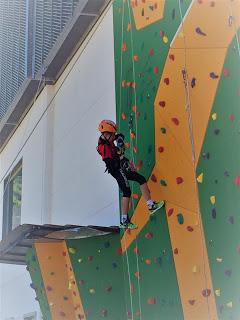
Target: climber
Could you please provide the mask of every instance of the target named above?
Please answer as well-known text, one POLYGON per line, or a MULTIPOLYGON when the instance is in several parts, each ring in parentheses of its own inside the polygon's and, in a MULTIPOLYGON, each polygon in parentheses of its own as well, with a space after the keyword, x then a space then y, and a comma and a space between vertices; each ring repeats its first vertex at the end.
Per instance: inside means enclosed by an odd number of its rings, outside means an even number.
POLYGON ((120 133, 117 134, 117 126, 113 121, 109 120, 102 120, 100 123, 98 128, 102 135, 99 137, 97 151, 101 156, 106 165, 106 171, 112 175, 117 181, 119 187, 123 195, 122 197, 121 206, 122 212, 120 220, 120 228, 134 229, 138 227, 135 224, 131 223, 128 213, 129 205, 130 201, 131 191, 128 180, 138 182, 140 185, 141 192, 147 203, 147 206, 151 214, 156 210, 164 205, 164 201, 156 202, 151 199, 150 191, 147 184, 145 177, 135 171, 134 165, 130 163, 129 159, 124 156, 124 145, 125 147, 124 139, 124 135, 120 133), (115 146, 114 141, 116 144, 115 146))

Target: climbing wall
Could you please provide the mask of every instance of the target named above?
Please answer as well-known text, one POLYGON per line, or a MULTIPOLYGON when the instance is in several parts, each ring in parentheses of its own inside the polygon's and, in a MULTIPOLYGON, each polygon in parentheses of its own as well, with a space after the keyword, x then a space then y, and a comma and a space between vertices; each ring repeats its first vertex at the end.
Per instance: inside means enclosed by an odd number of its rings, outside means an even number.
POLYGON ((138 185, 132 183, 132 196, 130 210, 131 219, 138 225, 138 229, 99 237, 53 242, 38 242, 28 253, 27 262, 36 295, 46 320, 72 319, 149 320, 238 320, 240 316, 240 281, 237 273, 240 268, 240 196, 240 147, 239 143, 240 131, 239 125, 240 117, 240 0, 114 0, 113 5, 115 43, 116 105, 118 128, 126 137, 126 154, 134 163, 137 171, 146 177, 154 200, 166 200, 166 206, 158 211, 150 218, 138 185))
MULTIPOLYGON (((162 231, 158 227, 154 247, 156 251, 163 247, 173 255, 174 262, 171 275, 176 289, 172 293, 173 300, 179 293, 183 315, 179 310, 178 319, 238 319, 240 315, 239 288, 236 273, 239 262, 239 222, 236 216, 238 207, 237 202, 240 182, 237 160, 238 115, 240 78, 239 74, 240 50, 239 45, 240 1, 228 0, 215 1, 205 0, 186 1, 182 0, 170 1, 119 0, 114 2, 115 53, 117 117, 119 129, 126 135, 127 156, 133 160, 137 170, 147 178, 153 198, 166 200, 166 210, 157 213, 168 222, 162 231), (231 157, 232 152, 226 152, 231 146, 237 154, 231 157)), ((151 227, 145 204, 136 185, 132 185, 131 213, 133 222, 137 223, 139 227, 136 231, 124 232, 121 242, 128 266, 129 279, 125 280, 125 286, 129 287, 135 274, 133 269, 139 269, 139 262, 134 255, 133 248, 138 240, 143 247, 148 238, 144 237, 145 229, 151 227)), ((163 294, 159 274, 151 272, 146 279, 153 282, 148 296, 155 295, 153 300, 156 306, 160 306, 163 294)), ((147 318, 143 310, 146 277, 140 276, 135 288, 140 297, 139 302, 142 312, 138 317, 147 318)), ((151 310, 151 319, 168 319, 167 311, 156 314, 151 310)), ((132 300, 130 320, 136 318, 136 299, 130 294, 132 300)), ((145 254, 149 253, 139 247, 139 252, 145 254)))

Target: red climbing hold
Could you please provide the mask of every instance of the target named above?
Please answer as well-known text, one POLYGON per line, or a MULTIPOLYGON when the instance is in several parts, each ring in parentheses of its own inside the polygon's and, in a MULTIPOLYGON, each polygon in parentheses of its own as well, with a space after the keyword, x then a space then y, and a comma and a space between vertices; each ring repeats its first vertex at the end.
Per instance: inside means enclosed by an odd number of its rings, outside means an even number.
POLYGON ((167 85, 169 85, 170 82, 169 78, 164 78, 164 83, 167 85))
POLYGON ((178 248, 175 248, 174 250, 174 254, 178 255, 176 254, 180 253, 178 252, 178 248))
POLYGON ((149 54, 151 56, 155 55, 154 54, 154 49, 152 49, 154 48, 150 49, 149 54))
POLYGON ((138 280, 140 277, 140 272, 138 271, 134 273, 135 276, 138 280))
POLYGON ((211 293, 211 290, 209 289, 206 289, 202 290, 202 295, 205 297, 209 297, 211 293))
POLYGON ((62 254, 64 257, 68 254, 67 253, 66 251, 63 251, 62 254))
POLYGON ((240 253, 240 243, 237 247, 237 251, 239 255, 240 253))
POLYGON ((184 181, 182 177, 177 177, 176 180, 177 184, 180 184, 184 182, 182 181, 184 181))
POLYGON ((194 305, 195 304, 195 300, 190 300, 188 301, 190 305, 194 305))
POLYGON ((232 123, 235 119, 235 115, 234 114, 230 114, 229 119, 232 123))
POLYGON ((240 176, 237 176, 235 179, 235 184, 238 186, 240 186, 240 176))
POLYGON ((175 59, 175 58, 174 54, 170 54, 169 57, 170 60, 174 61, 175 59))
POLYGON ((165 101, 160 101, 159 104, 162 108, 164 108, 166 104, 165 101))
POLYGON ((230 70, 228 68, 224 68, 223 71, 224 76, 226 77, 230 76, 230 70))
POLYGON ((88 259, 88 261, 92 261, 94 257, 93 256, 89 256, 88 259))
POLYGON ((148 301, 147 301, 149 305, 155 305, 156 303, 156 299, 157 298, 152 297, 148 298, 148 301))
POLYGON ((154 73, 157 74, 158 74, 159 70, 157 66, 155 66, 153 70, 154 73))
POLYGON ((153 173, 151 176, 151 181, 155 182, 156 183, 157 182, 157 178, 153 173))
POLYGON ((190 226, 188 226, 187 229, 187 231, 192 232, 195 230, 190 226))
POLYGON ((153 233, 149 232, 145 234, 145 238, 148 239, 154 238, 153 237, 153 233))
POLYGON ((173 118, 171 119, 172 121, 175 125, 179 125, 179 120, 177 118, 173 118))
POLYGON ((162 146, 161 145, 158 149, 159 152, 162 153, 164 152, 164 147, 162 146))
POLYGON ((171 207, 168 211, 168 217, 169 217, 174 213, 174 209, 172 208, 171 207))
POLYGON ((122 44, 122 52, 125 52, 127 50, 127 46, 125 42, 122 44))
POLYGON ((139 254, 139 248, 136 246, 134 249, 134 253, 139 254))
POLYGON ((123 253, 121 246, 119 249, 118 247, 117 254, 121 256, 123 253))
POLYGON ((60 310, 60 315, 61 317, 65 317, 66 316, 65 312, 61 311, 60 310))

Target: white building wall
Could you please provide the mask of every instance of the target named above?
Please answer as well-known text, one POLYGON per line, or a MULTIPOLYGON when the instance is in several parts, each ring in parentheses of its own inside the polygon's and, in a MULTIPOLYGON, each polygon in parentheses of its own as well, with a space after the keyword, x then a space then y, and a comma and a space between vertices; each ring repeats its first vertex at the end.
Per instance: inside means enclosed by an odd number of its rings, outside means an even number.
MULTIPOLYGON (((112 8, 110 8, 83 45, 77 52, 58 81, 54 86, 47 86, 39 96, 31 109, 5 148, 0 155, 0 181, 7 175, 9 166, 18 154, 15 165, 22 157, 23 161, 22 204, 22 223, 42 224, 46 223, 55 224, 102 225, 106 226, 118 224, 118 188, 112 177, 104 173, 104 165, 96 151, 97 140, 99 135, 97 129, 99 121, 104 118, 115 119, 115 87, 114 64, 114 50, 112 12, 112 8), (34 133, 29 136, 35 125, 34 133), (19 151, 24 144, 23 150, 19 151)), ((0 265, 0 289, 1 301, 0 320, 4 320, 11 317, 15 319, 23 319, 23 314, 38 310, 38 305, 34 298, 34 292, 29 286, 31 281, 25 267, 9 265, 0 265)), ((0 199, 0 214, 2 215, 3 180, 2 180, 0 199)))

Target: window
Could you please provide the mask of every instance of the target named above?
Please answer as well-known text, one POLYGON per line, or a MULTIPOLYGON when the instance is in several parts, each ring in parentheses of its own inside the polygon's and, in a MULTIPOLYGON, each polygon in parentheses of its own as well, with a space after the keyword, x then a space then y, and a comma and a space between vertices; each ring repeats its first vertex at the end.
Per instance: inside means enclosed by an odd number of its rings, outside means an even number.
POLYGON ((37 316, 36 312, 32 312, 34 313, 30 313, 23 316, 23 320, 37 320, 37 319, 36 315, 37 316))
POLYGON ((22 187, 22 159, 19 162, 7 177, 5 178, 4 183, 3 209, 3 229, 2 232, 4 239, 8 233, 19 225, 21 224, 21 209, 22 187))

